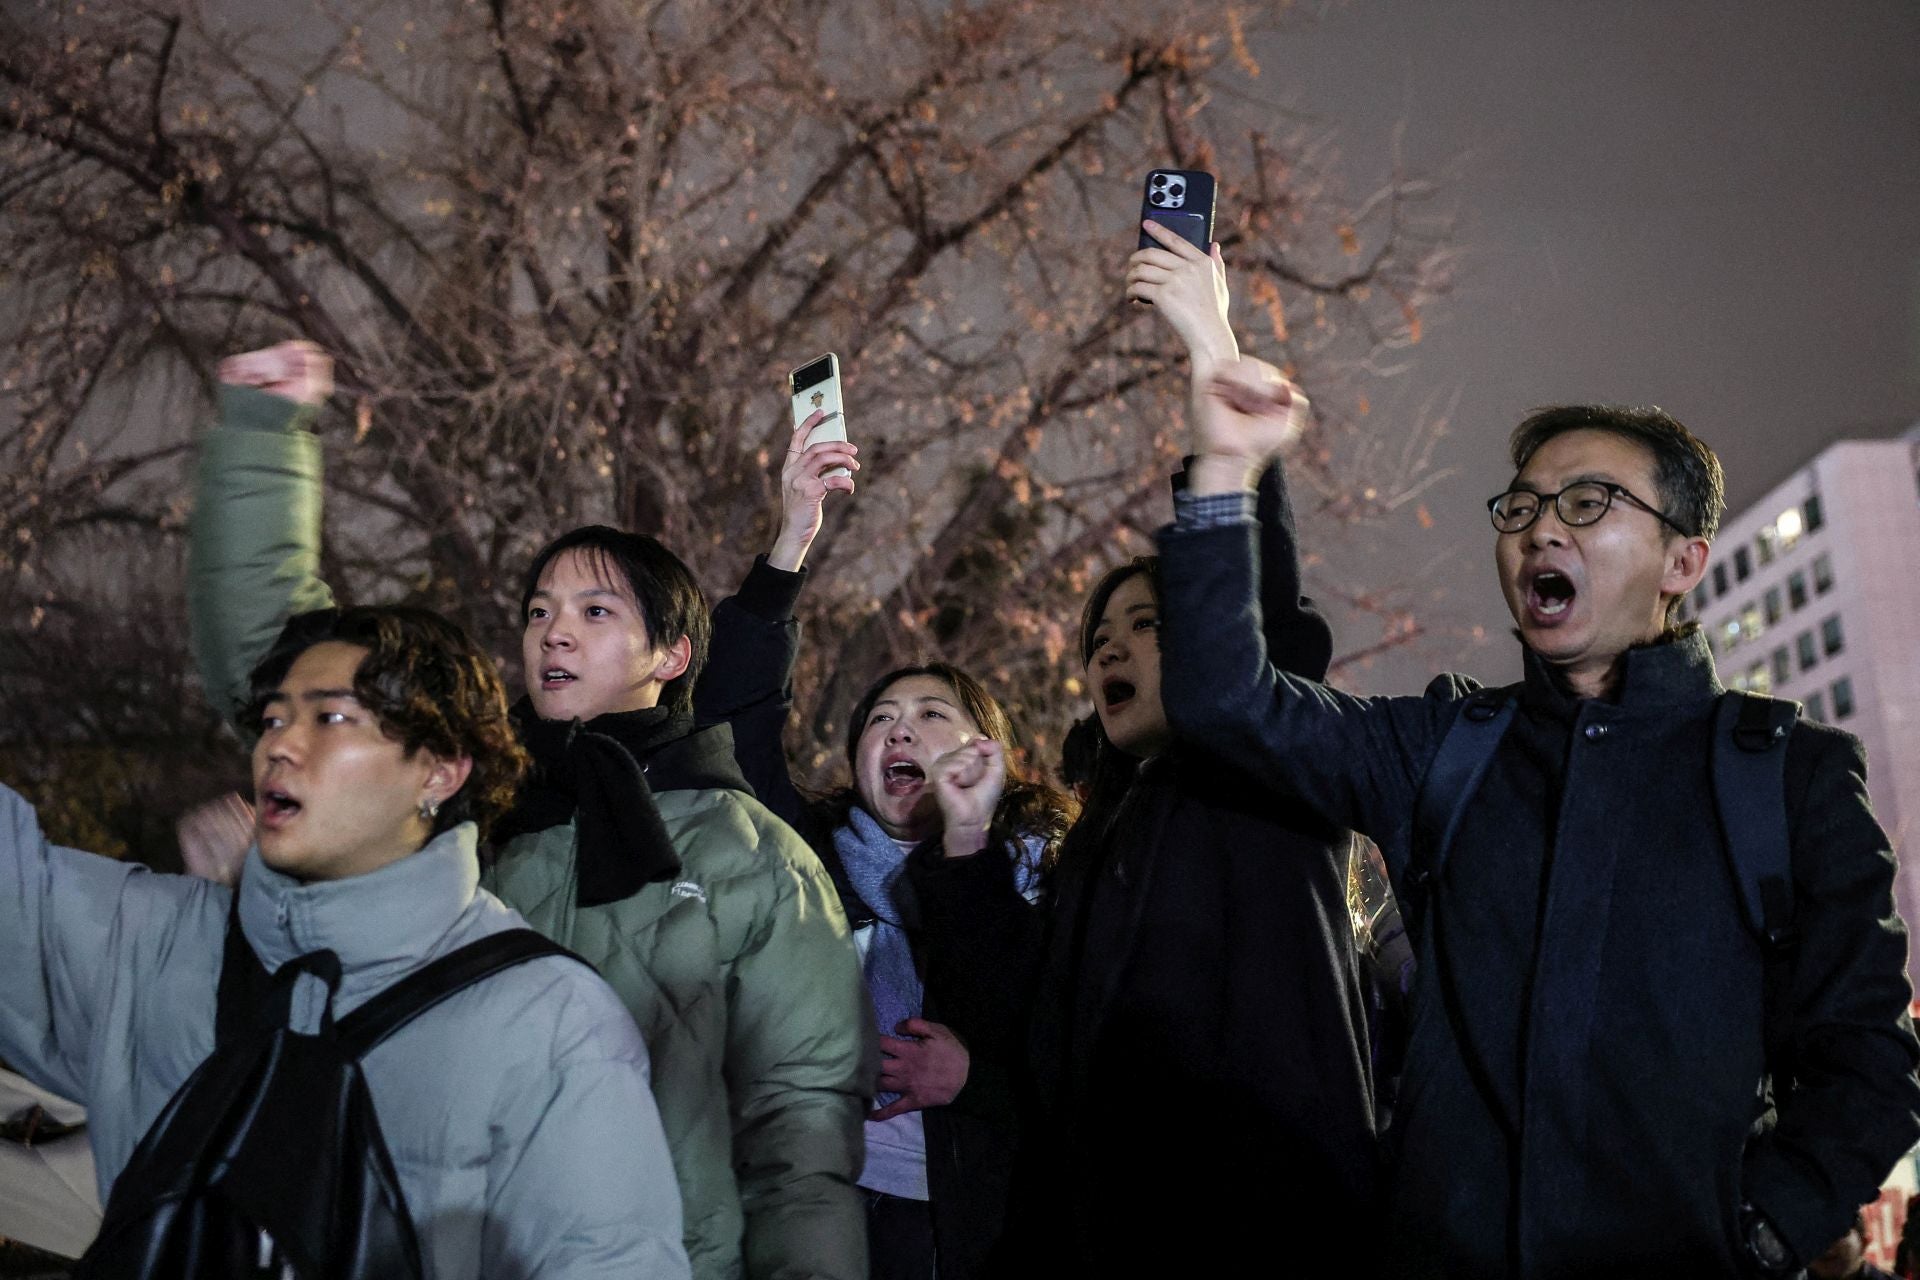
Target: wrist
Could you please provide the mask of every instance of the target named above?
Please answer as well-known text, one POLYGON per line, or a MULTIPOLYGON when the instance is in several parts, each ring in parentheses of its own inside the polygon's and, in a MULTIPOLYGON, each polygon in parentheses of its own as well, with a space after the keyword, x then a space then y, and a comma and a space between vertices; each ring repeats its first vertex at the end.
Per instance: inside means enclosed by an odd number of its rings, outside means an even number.
POLYGON ((1260 461, 1237 455, 1202 452, 1195 457, 1188 467, 1188 492, 1197 497, 1236 492, 1250 492, 1256 489, 1262 468, 1260 461))
POLYGON ((792 530, 783 530, 767 555, 767 562, 771 567, 790 573, 799 573, 814 537, 808 533, 798 533, 792 530))
POLYGON ((1195 377, 1209 376, 1219 368, 1239 361, 1240 353, 1232 333, 1223 327, 1217 331, 1201 334, 1197 340, 1189 344, 1189 352, 1195 377))
POLYGON ((948 828, 943 835, 943 856, 956 859, 973 856, 985 848, 988 841, 988 834, 985 826, 974 828, 948 828))
POLYGON ((303 404, 261 388, 245 385, 223 384, 218 387, 218 405, 221 424, 226 427, 249 431, 300 433, 311 427, 318 416, 318 406, 303 404))

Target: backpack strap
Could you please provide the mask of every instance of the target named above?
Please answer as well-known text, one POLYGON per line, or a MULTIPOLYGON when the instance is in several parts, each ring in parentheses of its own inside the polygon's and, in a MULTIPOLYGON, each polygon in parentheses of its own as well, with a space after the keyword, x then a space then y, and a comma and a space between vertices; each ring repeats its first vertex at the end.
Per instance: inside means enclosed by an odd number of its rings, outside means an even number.
POLYGON ((1427 770, 1416 799, 1413 840, 1404 882, 1403 919, 1411 933, 1424 927, 1431 888, 1440 873, 1469 801, 1479 788, 1518 706, 1515 687, 1476 691, 1462 702, 1427 770))
POLYGON ((482 938, 427 964, 369 999, 337 1022, 336 1032, 341 1048, 351 1058, 360 1058, 409 1022, 451 996, 499 972, 545 956, 562 956, 592 968, 583 958, 528 928, 513 928, 482 938))
POLYGON ((216 995, 215 1042, 222 1044, 247 1031, 264 1016, 263 1010, 275 989, 274 976, 269 973, 245 937, 240 920, 240 889, 236 885, 231 891, 231 902, 216 995))
POLYGON ((1785 781, 1786 746, 1801 709, 1796 702, 1734 690, 1723 694, 1716 708, 1712 755, 1712 782, 1725 853, 1747 925, 1763 946, 1763 1042, 1768 1070, 1777 1076, 1792 1069, 1786 1058, 1788 989, 1797 945, 1785 781))
POLYGON ((1793 894, 1784 779, 1787 740, 1800 711, 1799 703, 1733 690, 1723 695, 1716 709, 1712 757, 1713 787, 1729 865, 1748 925, 1770 953, 1791 950, 1798 937, 1793 924, 1793 894))
POLYGON ((1443 920, 1432 908, 1433 891, 1468 804, 1480 786, 1518 706, 1516 687, 1476 691, 1461 703, 1426 772, 1416 800, 1413 839, 1407 868, 1400 887, 1403 922, 1416 946, 1417 963, 1431 963, 1445 1018, 1456 1038, 1469 1079, 1508 1138, 1509 1178, 1518 1180, 1519 1124, 1487 1065, 1487 1057, 1477 1042, 1451 961, 1443 920))

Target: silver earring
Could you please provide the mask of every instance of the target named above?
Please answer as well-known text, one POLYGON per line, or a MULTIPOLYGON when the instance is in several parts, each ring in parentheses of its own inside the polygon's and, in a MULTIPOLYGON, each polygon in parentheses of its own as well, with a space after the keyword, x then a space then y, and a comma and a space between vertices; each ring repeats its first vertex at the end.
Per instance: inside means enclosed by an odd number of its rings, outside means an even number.
POLYGON ((419 805, 419 813, 422 820, 430 824, 434 821, 440 809, 439 802, 424 798, 419 805))

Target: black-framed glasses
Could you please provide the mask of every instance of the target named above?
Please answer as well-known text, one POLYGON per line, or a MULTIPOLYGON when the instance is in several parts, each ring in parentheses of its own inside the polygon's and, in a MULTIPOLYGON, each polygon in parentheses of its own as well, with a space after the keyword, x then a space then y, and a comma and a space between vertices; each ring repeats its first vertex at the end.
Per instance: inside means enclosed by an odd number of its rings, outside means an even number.
POLYGON ((1582 481, 1570 485, 1555 493, 1544 494, 1525 489, 1513 489, 1489 499, 1487 503, 1493 525, 1500 533, 1519 533, 1534 524, 1549 503, 1553 505, 1561 522, 1571 528, 1594 524, 1607 513, 1616 497, 1654 516, 1682 536, 1691 536, 1676 521, 1620 484, 1602 481, 1582 481))

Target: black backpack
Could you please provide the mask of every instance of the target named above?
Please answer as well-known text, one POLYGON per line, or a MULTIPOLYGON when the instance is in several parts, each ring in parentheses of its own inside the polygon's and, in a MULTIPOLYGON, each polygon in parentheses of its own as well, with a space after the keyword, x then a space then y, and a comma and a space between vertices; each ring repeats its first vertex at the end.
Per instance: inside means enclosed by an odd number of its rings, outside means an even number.
POLYGON ((502 931, 455 951, 417 970, 335 1022, 330 1001, 340 979, 339 959, 331 951, 309 952, 269 976, 239 931, 236 894, 220 984, 215 1050, 173 1096, 147 1132, 113 1187, 99 1235, 72 1273, 76 1280, 352 1280, 364 1277, 404 1279, 423 1276, 419 1244, 359 1063, 372 1048, 446 997, 507 968, 544 956, 576 956, 527 928, 502 931), (293 987, 300 973, 312 973, 328 985, 328 1007, 317 1035, 294 1034, 287 1025, 293 987))

